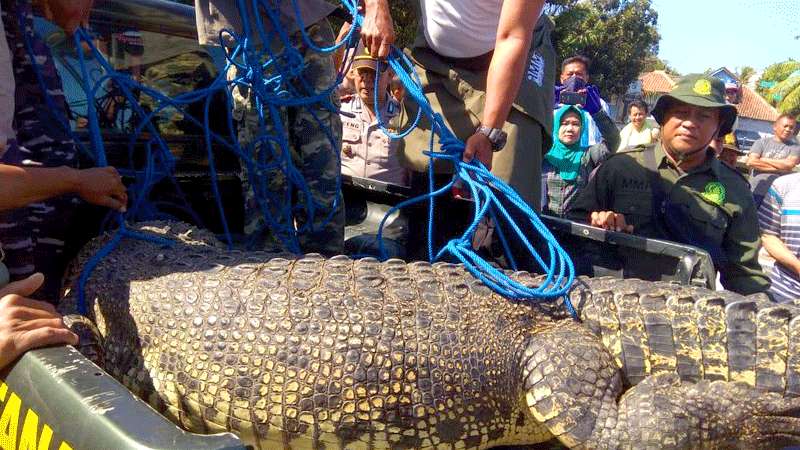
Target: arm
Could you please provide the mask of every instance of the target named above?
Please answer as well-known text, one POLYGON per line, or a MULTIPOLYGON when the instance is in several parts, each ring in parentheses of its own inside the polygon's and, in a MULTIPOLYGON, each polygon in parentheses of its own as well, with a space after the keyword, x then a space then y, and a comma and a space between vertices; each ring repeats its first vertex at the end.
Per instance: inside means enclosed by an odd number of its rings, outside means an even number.
POLYGON ((624 215, 613 212, 613 183, 615 179, 613 164, 605 164, 600 166, 592 173, 586 186, 582 188, 577 197, 568 208, 565 216, 570 220, 585 223, 612 231, 633 233, 633 226, 626 223, 624 215))
POLYGON ((744 295, 748 295, 760 292, 764 292, 771 286, 768 278, 763 272, 757 258, 760 245, 758 217, 752 197, 743 205, 742 213, 734 216, 731 221, 722 243, 722 248, 727 261, 719 266, 720 279, 724 288, 744 295))
POLYGON ((67 167, 49 168, 36 168, 5 165, 0 165, 0 210, 19 208, 29 204, 69 193, 75 193, 88 202, 118 210, 124 211, 127 201, 127 196, 125 188, 117 171, 112 167, 78 170, 67 167))
POLYGON ((762 243, 767 252, 779 263, 783 266, 794 271, 800 277, 800 261, 791 250, 790 251, 779 237, 771 234, 764 233, 761 236, 762 243))
POLYGON ((748 156, 746 163, 748 168, 757 170, 761 172, 772 173, 779 171, 771 164, 762 159, 759 154, 755 154, 751 152, 748 156))
MULTIPOLYGON (((485 102, 481 123, 485 126, 493 128, 502 128, 508 116, 521 84, 532 39, 532 33, 544 3, 544 0, 505 0, 501 10, 494 52, 487 76, 485 102)), ((467 140, 463 160, 469 161, 476 157, 491 170, 492 151, 491 144, 486 136, 476 133, 467 140)))
POLYGON ((608 149, 617 149, 620 145, 621 139, 619 130, 605 111, 601 109, 601 110, 594 114, 592 116, 600 131, 605 144, 608 149))
POLYGON ((50 345, 63 344, 77 345, 79 338, 65 326, 61 317, 49 303, 33 300, 25 297, 36 291, 45 279, 41 274, 35 274, 26 279, 8 285, 0 291, 0 369, 12 362, 20 355, 28 350, 50 345))
POLYGON ((368 49, 372 56, 380 58, 386 58, 389 54, 390 49, 395 40, 395 36, 394 27, 387 0, 364 0, 364 18, 361 30, 361 37, 365 47, 368 49))
POLYGON ((776 172, 791 172, 800 160, 797 156, 790 156, 784 159, 760 158, 759 159, 760 162, 772 166, 776 172))

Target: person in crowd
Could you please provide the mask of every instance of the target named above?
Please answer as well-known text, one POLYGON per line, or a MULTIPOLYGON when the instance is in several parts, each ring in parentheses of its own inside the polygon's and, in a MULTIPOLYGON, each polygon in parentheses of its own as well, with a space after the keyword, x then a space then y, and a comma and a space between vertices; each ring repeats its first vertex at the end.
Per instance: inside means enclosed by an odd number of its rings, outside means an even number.
POLYGON ((391 73, 391 79, 389 88, 393 98, 402 106, 404 102, 406 94, 405 87, 402 82, 400 78, 396 73, 391 73))
POLYGON ((708 145, 716 135, 729 133, 737 115, 736 108, 724 102, 724 85, 716 78, 694 74, 682 78, 670 93, 660 97, 653 110, 653 115, 661 127, 660 140, 652 146, 641 146, 614 154, 594 173, 568 212, 569 217, 608 230, 628 232, 650 238, 665 239, 702 248, 709 253, 720 273, 722 284, 726 289, 746 295, 768 290, 769 280, 762 272, 757 259, 760 244, 756 209, 746 181, 743 176, 717 159, 708 145))
MULTIPOLYGON (((4 104, 0 105, 0 110, 13 111, 14 128, 9 128, 7 115, 2 121, 4 148, 0 162, 0 172, 4 180, 0 186, 0 196, 13 207, 0 214, 0 240, 5 256, 4 262, 13 280, 23 279, 38 271, 45 275, 45 285, 36 291, 35 297, 55 301, 58 297, 61 278, 67 262, 64 253, 67 229, 75 212, 78 198, 117 210, 125 210, 127 196, 119 174, 112 168, 77 170, 78 161, 76 147, 65 124, 70 114, 50 50, 41 37, 33 29, 33 2, 26 0, 2 1, 3 42, 9 45, 9 53, 1 52, 9 64, 2 66, 6 70, 13 67, 13 78, 1 77, 4 104), (50 109, 34 68, 35 62, 54 108, 50 109)), ((92 1, 49 0, 36 3, 43 14, 70 34, 87 21, 92 1)))
MULTIPOLYGON (((717 151, 717 157, 731 167, 736 169, 739 157, 747 154, 748 153, 740 149, 736 141, 735 135, 732 133, 728 133, 722 138, 718 140, 719 151, 717 151)), ((714 150, 717 150, 716 146, 714 150)))
POLYGON ((791 172, 800 160, 800 145, 795 138, 797 126, 797 118, 788 114, 782 114, 776 120, 773 125, 774 136, 761 138, 754 143, 750 151, 746 164, 751 169, 750 182, 757 207, 761 203, 772 182, 779 176, 791 172))
MULTIPOLYGON (((298 214, 293 212, 314 210, 313 221, 304 233, 297 236, 301 251, 334 255, 343 252, 345 218, 342 198, 337 183, 341 171, 337 146, 341 141, 341 123, 338 114, 320 102, 312 106, 280 108, 280 117, 266 117, 267 131, 272 131, 274 120, 280 120, 285 131, 283 137, 291 144, 293 157, 310 190, 314 208, 302 207, 307 197, 289 191, 289 182, 279 168, 241 172, 245 202, 245 236, 251 247, 271 249, 279 248, 291 236, 275 236, 266 225, 266 214, 276 219, 278 226, 285 230, 306 228, 308 217, 306 213, 298 214), (262 212, 254 188, 267 179, 265 188, 275 199, 290 199, 291 205, 271 201, 262 212), (293 211, 287 217, 285 210, 293 211)), ((303 59, 303 85, 296 88, 309 95, 329 89, 336 81, 337 70, 332 55, 315 51, 303 43, 303 29, 299 31, 295 3, 305 28, 304 33, 320 47, 333 45, 336 37, 327 18, 336 7, 323 0, 299 0, 279 3, 280 21, 303 59)), ((194 0, 199 41, 202 45, 220 45, 220 32, 227 29, 242 34, 242 14, 236 0, 194 0)), ((361 35, 364 46, 375 56, 386 57, 395 38, 394 30, 387 0, 366 0, 361 35)), ((242 146, 249 146, 261 133, 257 96, 253 90, 238 86, 233 91, 233 113, 239 122, 238 138, 242 146)), ((269 29, 270 20, 249 2, 244 2, 250 20, 260 16, 269 29)), ((267 44, 256 40, 253 44, 259 48, 269 44, 275 53, 280 52, 282 44, 276 40, 267 44)), ((253 158, 259 154, 280 154, 262 150, 263 140, 251 146, 253 158)), ((235 78, 240 69, 232 67, 227 77, 235 78)), ((338 98, 332 98, 331 103, 338 105, 338 98)))
POLYGON ((375 79, 379 61, 369 54, 355 56, 353 66, 357 95, 342 97, 341 116, 343 129, 342 152, 342 174, 364 178, 369 178, 388 183, 405 186, 408 182, 408 170, 399 162, 397 154, 398 140, 393 140, 382 130, 380 120, 387 129, 397 130, 396 118, 400 116, 400 104, 394 99, 389 91, 391 76, 386 69, 388 65, 383 61, 380 65, 380 72, 378 82, 378 92, 375 91, 375 79), (379 110, 375 110, 376 97, 379 110))
POLYGON ((759 224, 762 232, 761 238, 765 250, 775 259, 775 263, 770 273, 771 287, 769 293, 776 302, 785 302, 800 299, 800 172, 781 176, 774 181, 758 211, 759 224))
POLYGON ((585 186, 590 174, 618 147, 619 133, 611 118, 600 107, 600 97, 596 92, 590 92, 585 109, 577 105, 566 105, 556 111, 553 133, 555 137, 553 146, 545 156, 542 175, 543 213, 563 217, 565 212, 580 190, 585 186), (600 143, 588 146, 588 121, 590 116, 603 132, 603 139, 600 143))
POLYGON ((649 111, 647 103, 642 100, 634 100, 629 106, 629 122, 620 132, 620 142, 618 150, 622 150, 629 147, 634 147, 640 145, 649 145, 657 139, 659 130, 657 124, 653 123, 648 120, 649 111))
MULTIPOLYGON (((414 64, 422 89, 435 112, 440 114, 445 123, 464 144, 463 161, 477 159, 518 192, 522 199, 535 209, 541 208, 540 175, 543 155, 552 143, 552 110, 556 66, 554 49, 550 40, 553 22, 541 12, 544 1, 503 0, 454 2, 443 0, 419 0, 420 26, 414 43, 407 53, 414 64)), ((425 153, 430 146, 431 123, 424 117, 419 126, 405 138, 400 153, 405 165, 412 169, 412 189, 427 191, 429 158, 425 153)), ((436 218, 434 244, 438 246, 454 235, 463 232, 469 222, 470 208, 459 208, 459 201, 453 201, 452 214, 436 218)), ((452 172, 451 163, 439 160, 434 162, 435 182, 439 185, 448 181, 452 172)), ((513 251, 520 267, 535 268, 535 263, 521 244, 512 239, 513 251)), ((411 220, 411 226, 420 226, 410 235, 425 235, 427 216, 421 215, 420 220, 411 220)), ((411 121, 416 115, 416 102, 407 102, 407 116, 411 121)), ((434 143, 434 151, 439 151, 438 143, 434 143)))
MULTIPOLYGON (((568 89, 575 90, 584 94, 591 90, 596 88, 590 84, 590 76, 591 60, 585 56, 579 55, 575 55, 562 61, 561 71, 558 84, 555 88, 555 104, 557 109, 563 105, 560 92, 564 92, 568 89)), ((602 131, 590 116, 588 127, 589 145, 594 145, 602 141, 602 131)), ((606 101, 600 98, 600 104, 602 109, 607 115, 611 113, 606 101)))

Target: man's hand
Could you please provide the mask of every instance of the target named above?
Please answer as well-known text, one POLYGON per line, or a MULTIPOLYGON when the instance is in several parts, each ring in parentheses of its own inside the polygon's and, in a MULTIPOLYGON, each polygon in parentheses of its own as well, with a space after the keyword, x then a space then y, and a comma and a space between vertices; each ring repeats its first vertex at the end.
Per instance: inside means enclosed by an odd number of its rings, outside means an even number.
POLYGON ((475 133, 466 141, 462 159, 465 162, 470 162, 475 156, 489 170, 491 170, 492 166, 493 151, 491 142, 489 141, 488 137, 480 133, 475 133))
POLYGON ((115 168, 111 167, 104 167, 100 168, 92 168, 78 171, 77 178, 77 185, 75 191, 81 198, 90 203, 110 208, 122 212, 126 212, 127 198, 126 189, 119 174, 115 168))
POLYGON ((611 231, 631 233, 633 232, 633 225, 628 225, 623 214, 619 214, 612 211, 603 211, 597 212, 591 212, 590 220, 591 226, 603 228, 611 231))
POLYGON ((33 300, 26 297, 36 291, 42 285, 44 278, 42 274, 38 273, 23 280, 12 283, 0 290, 0 369, 12 362, 25 351, 32 349, 50 345, 65 344, 77 345, 79 337, 66 328, 61 317, 50 303, 33 300))
POLYGON ((597 86, 589 85, 583 90, 586 95, 586 105, 583 106, 583 109, 587 111, 590 115, 594 115, 602 109, 601 97, 597 86))
POLYGON ((46 19, 53 22, 62 28, 68 35, 72 35, 80 25, 88 25, 90 11, 93 5, 94 0, 42 0, 44 15, 46 19))
POLYGON ((391 45, 395 42, 395 34, 393 22, 387 0, 366 0, 364 17, 361 30, 361 37, 365 47, 373 57, 380 58, 384 58, 388 57, 391 45))

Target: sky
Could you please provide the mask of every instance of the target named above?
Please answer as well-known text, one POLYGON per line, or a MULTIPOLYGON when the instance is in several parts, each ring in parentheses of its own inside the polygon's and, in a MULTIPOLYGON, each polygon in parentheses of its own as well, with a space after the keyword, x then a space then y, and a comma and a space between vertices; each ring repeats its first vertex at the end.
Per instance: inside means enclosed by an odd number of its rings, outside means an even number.
POLYGON ((658 26, 661 37, 659 48, 659 57, 682 74, 705 71, 708 67, 714 69, 724 66, 734 71, 743 66, 749 65, 760 71, 770 64, 792 58, 800 60, 800 39, 795 39, 800 33, 800 0, 653 0, 653 7, 658 13, 658 26))

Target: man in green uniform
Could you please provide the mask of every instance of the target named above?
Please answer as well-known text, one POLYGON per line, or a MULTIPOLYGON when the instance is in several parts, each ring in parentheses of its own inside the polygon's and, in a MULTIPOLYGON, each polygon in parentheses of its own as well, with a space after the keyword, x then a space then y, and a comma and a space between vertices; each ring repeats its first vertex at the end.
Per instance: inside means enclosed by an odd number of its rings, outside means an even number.
POLYGON ((660 140, 656 144, 641 146, 612 155, 593 175, 588 184, 573 204, 568 216, 574 220, 584 221, 609 230, 628 232, 650 238, 664 239, 695 246, 708 251, 721 275, 721 282, 726 289, 746 295, 767 290, 769 282, 756 260, 760 244, 756 209, 746 181, 740 174, 718 160, 709 145, 714 136, 728 134, 736 118, 736 109, 724 101, 724 84, 715 78, 701 75, 688 75, 679 81, 673 90, 659 99, 652 113, 662 128, 660 140))

